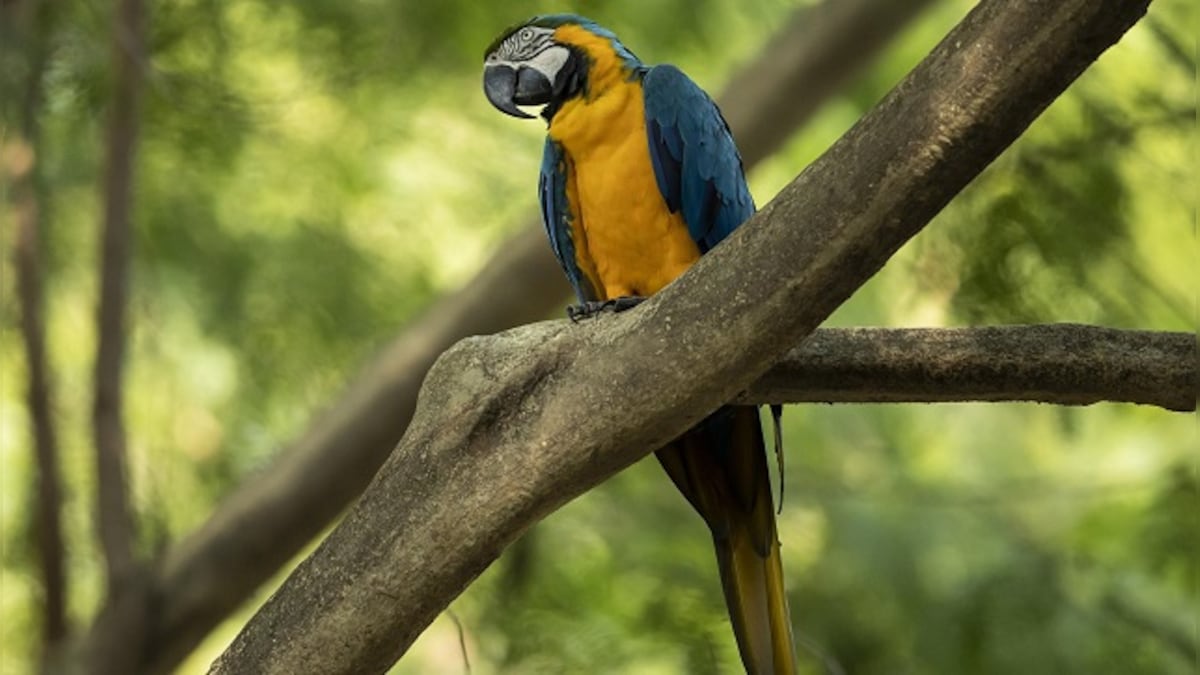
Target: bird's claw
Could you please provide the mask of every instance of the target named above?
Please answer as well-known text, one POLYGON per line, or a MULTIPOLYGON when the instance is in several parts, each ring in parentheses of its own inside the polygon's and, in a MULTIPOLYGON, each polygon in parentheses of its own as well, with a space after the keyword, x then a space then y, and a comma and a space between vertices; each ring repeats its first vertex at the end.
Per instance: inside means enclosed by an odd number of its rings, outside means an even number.
POLYGON ((577 305, 568 306, 567 311, 568 318, 573 322, 578 322, 604 312, 610 312, 617 313, 625 311, 634 307, 641 303, 645 298, 640 296, 622 296, 617 298, 601 301, 587 301, 577 305))

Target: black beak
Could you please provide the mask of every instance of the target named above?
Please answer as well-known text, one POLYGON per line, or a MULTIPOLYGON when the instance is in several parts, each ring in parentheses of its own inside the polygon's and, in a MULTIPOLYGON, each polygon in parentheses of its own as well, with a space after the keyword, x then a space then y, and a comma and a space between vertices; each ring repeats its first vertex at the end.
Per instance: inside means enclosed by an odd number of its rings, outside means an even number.
POLYGON ((516 70, 510 65, 485 66, 484 79, 484 90, 489 101, 499 110, 514 117, 533 120, 534 116, 519 109, 516 105, 542 105, 550 103, 553 93, 553 88, 547 77, 537 70, 523 66, 516 70))

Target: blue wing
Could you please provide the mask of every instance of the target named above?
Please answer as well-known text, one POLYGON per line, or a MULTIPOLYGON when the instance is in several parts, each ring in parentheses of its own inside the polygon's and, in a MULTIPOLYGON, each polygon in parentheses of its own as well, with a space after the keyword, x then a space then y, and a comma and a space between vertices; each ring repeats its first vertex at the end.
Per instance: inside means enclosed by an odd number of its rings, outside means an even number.
POLYGON ((683 219, 702 254, 708 251, 754 213, 755 207, 746 184, 741 160, 728 127, 713 100, 681 71, 671 65, 659 65, 649 70, 643 81, 645 112, 650 155, 659 188, 671 212, 682 212, 683 219))
POLYGON ((599 300, 598 296, 578 266, 572 236, 572 220, 575 216, 571 211, 567 196, 568 160, 561 146, 547 137, 539 179, 539 197, 544 225, 553 251, 580 301, 599 300))

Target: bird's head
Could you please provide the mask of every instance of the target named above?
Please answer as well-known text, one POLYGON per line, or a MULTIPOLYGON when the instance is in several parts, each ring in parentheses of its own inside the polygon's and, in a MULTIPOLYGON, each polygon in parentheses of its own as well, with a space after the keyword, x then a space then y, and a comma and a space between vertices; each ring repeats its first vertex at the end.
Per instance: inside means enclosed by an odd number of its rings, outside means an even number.
POLYGON ((517 106, 545 106, 542 114, 548 121, 562 104, 577 96, 589 96, 595 83, 614 71, 628 73, 643 68, 639 60, 620 43, 612 32, 583 17, 566 14, 557 14, 536 17, 507 29, 487 48, 484 58, 484 90, 490 102, 500 111, 518 118, 534 118, 517 106))

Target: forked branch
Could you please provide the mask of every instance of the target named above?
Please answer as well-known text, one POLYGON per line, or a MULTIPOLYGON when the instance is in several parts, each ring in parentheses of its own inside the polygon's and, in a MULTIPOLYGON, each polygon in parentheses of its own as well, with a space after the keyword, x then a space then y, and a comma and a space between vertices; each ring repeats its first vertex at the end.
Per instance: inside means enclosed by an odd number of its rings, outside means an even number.
POLYGON ((217 673, 380 672, 389 667, 433 618, 521 532, 549 512, 673 438, 748 387, 840 305, 1021 132, 1068 84, 1143 15, 1149 0, 1061 0, 1047 4, 1021 0, 984 0, 887 98, 759 213, 682 277, 635 310, 588 324, 557 322, 464 341, 441 357, 426 379, 410 429, 357 504, 311 557, 302 563, 212 667, 217 673))

